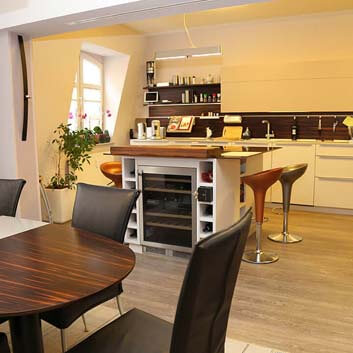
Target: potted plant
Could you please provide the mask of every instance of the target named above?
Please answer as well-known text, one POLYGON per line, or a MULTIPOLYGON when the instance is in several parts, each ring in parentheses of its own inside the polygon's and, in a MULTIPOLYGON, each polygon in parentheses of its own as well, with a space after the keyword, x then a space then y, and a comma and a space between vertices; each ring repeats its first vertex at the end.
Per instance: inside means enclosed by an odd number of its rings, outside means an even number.
POLYGON ((89 153, 93 148, 95 144, 94 135, 92 131, 88 129, 77 130, 77 131, 70 130, 70 124, 60 124, 54 132, 55 137, 53 138, 52 143, 57 148, 57 157, 55 174, 51 179, 46 189, 48 198, 51 207, 54 223, 63 223, 71 220, 75 194, 74 190, 77 180, 77 171, 83 171, 83 165, 90 162, 91 157, 89 153))
POLYGON ((95 141, 97 143, 105 143, 110 142, 111 138, 110 140, 109 131, 107 130, 103 131, 100 126, 95 126, 93 129, 95 141))

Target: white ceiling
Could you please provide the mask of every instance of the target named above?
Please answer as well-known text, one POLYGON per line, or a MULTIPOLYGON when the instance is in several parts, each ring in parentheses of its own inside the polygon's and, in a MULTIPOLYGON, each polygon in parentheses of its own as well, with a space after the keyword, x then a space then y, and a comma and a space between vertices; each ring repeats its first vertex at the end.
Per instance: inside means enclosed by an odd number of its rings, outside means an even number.
POLYGON ((153 18, 157 18, 168 15, 173 15, 224 7, 250 3, 261 2, 270 0, 98 0, 63 0, 59 1, 55 0, 11 0, 18 4, 9 11, 9 1, 5 0, 7 3, 6 7, 8 12, 0 14, 0 29, 6 29, 35 38, 59 33, 70 32, 90 28, 106 26, 153 18), (117 4, 113 6, 106 5, 113 3, 117 4), (85 7, 81 6, 86 3, 85 7))

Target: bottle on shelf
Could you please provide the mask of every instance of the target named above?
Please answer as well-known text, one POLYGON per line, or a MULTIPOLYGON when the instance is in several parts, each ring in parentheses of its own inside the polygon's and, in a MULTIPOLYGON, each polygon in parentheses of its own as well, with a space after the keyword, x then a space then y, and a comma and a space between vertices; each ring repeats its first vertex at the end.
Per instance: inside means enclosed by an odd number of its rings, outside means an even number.
POLYGON ((294 121, 291 127, 291 139, 293 140, 297 140, 297 134, 298 130, 297 125, 296 117, 295 115, 293 119, 294 121))
POLYGON ((204 227, 203 230, 204 233, 207 233, 212 232, 213 228, 212 223, 208 222, 207 222, 204 227))

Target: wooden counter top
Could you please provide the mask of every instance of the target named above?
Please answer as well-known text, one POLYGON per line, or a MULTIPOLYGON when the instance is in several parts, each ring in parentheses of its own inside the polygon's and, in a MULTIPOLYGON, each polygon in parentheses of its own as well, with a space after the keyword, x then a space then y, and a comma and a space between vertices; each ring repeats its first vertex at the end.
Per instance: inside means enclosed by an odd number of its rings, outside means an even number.
POLYGON ((130 156, 143 156, 148 157, 173 158, 193 158, 197 159, 218 158, 231 158, 238 159, 247 158, 251 156, 271 151, 278 148, 256 147, 226 146, 209 146, 167 145, 124 145, 120 146, 115 146, 111 147, 111 155, 130 156))

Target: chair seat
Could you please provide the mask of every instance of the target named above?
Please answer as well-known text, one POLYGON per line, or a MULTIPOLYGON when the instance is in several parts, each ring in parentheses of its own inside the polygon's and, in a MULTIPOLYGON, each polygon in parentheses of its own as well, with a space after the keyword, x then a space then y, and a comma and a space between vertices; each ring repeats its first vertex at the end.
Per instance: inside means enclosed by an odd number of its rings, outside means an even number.
POLYGON ((45 312, 41 314, 41 318, 52 325, 60 329, 66 329, 83 314, 89 310, 119 295, 123 292, 122 283, 118 283, 92 296, 77 301, 73 303, 60 308, 45 312))
POLYGON ((67 353, 157 353, 169 353, 173 326, 172 324, 135 308, 128 312, 93 334, 83 341, 68 351, 67 353))
POLYGON ((0 353, 10 353, 10 351, 6 334, 2 333, 0 333, 0 353))

